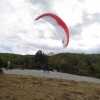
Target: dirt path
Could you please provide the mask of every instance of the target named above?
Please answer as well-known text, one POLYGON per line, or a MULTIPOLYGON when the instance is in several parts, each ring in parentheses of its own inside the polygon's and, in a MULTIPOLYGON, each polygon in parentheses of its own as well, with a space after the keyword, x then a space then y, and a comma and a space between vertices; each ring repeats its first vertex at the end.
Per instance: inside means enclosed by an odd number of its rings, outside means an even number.
POLYGON ((45 77, 54 78, 64 79, 78 81, 84 81, 91 82, 100 83, 100 79, 89 77, 75 75, 62 73, 52 72, 51 71, 48 73, 44 73, 43 71, 31 70, 4 70, 4 73, 9 74, 13 74, 26 75, 37 76, 41 76, 45 77))

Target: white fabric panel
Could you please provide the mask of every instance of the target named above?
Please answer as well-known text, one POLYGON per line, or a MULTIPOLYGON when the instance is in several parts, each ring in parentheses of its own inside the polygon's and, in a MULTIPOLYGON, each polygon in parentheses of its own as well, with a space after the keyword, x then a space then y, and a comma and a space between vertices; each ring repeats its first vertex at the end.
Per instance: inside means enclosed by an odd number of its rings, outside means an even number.
POLYGON ((54 26, 56 29, 58 33, 59 34, 62 41, 63 46, 65 47, 67 43, 68 40, 64 29, 61 27, 55 19, 49 16, 44 16, 43 19, 44 19, 54 26))

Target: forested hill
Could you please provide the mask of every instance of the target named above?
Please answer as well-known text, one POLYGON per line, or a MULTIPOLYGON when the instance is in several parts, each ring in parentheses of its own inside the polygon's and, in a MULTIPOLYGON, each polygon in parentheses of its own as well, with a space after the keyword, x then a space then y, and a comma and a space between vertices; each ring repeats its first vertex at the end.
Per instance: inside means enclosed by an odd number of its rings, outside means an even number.
POLYGON ((68 53, 61 53, 50 56, 49 54, 49 56, 45 54, 40 50, 34 55, 26 55, 12 54, 4 53, 0 53, 0 58, 3 58, 3 62, 2 67, 5 67, 5 69, 7 65, 7 61, 9 61, 10 59, 11 64, 11 68, 22 68, 22 66, 23 66, 28 69, 42 69, 45 63, 50 63, 50 70, 56 69, 60 71, 61 72, 76 74, 80 75, 91 76, 100 78, 100 54, 84 54, 68 53))

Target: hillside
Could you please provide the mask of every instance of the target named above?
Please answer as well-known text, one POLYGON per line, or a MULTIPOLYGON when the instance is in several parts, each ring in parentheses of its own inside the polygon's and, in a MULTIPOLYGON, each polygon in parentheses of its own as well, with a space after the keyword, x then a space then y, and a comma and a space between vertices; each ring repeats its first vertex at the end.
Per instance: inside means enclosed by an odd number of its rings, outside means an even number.
POLYGON ((24 55, 14 54, 0 53, 0 58, 3 58, 3 63, 2 67, 7 67, 7 61, 10 60, 11 64, 11 68, 21 68, 21 70, 23 65, 26 69, 43 69, 44 64, 49 61, 50 65, 49 69, 51 70, 55 69, 61 72, 74 74, 88 76, 100 78, 100 54, 83 54, 67 53, 61 53, 49 56, 44 54, 42 51, 38 51, 35 55, 24 55))

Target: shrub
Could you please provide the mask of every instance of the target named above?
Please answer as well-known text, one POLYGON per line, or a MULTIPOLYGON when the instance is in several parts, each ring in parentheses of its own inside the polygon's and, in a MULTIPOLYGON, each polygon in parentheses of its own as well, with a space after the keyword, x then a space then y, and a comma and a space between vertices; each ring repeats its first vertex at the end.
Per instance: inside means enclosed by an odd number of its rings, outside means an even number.
POLYGON ((0 67, 0 73, 3 73, 3 71, 0 67))

